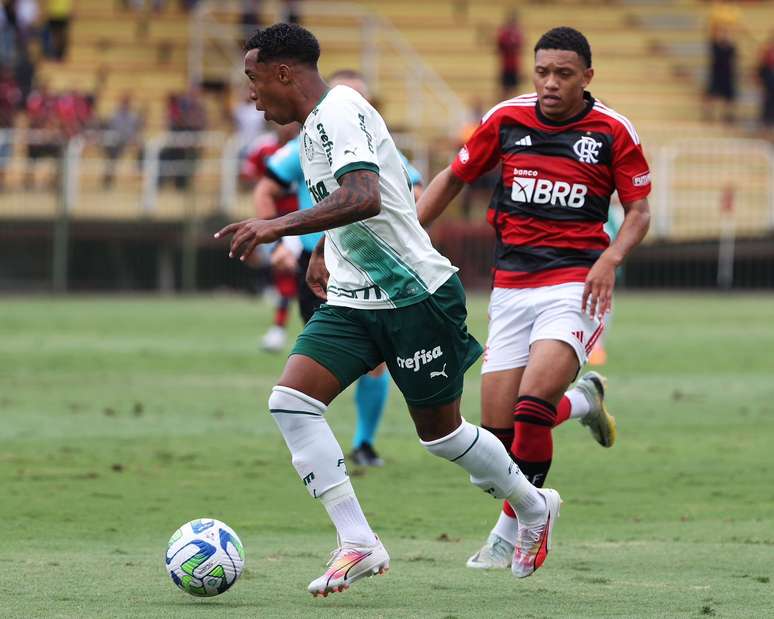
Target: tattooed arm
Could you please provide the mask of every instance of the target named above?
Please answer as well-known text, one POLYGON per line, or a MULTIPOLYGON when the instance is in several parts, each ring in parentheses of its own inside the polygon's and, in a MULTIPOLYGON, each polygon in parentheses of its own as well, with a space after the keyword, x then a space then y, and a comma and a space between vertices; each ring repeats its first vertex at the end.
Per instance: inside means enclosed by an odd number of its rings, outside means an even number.
POLYGON ((229 258, 241 253, 240 260, 245 260, 253 251, 258 244, 272 242, 285 235, 298 235, 327 230, 372 217, 381 211, 381 201, 379 189, 379 174, 369 171, 357 170, 346 174, 340 180, 340 188, 321 201, 314 208, 294 212, 272 220, 250 219, 228 225, 215 234, 216 239, 229 234, 234 234, 230 247, 229 258))

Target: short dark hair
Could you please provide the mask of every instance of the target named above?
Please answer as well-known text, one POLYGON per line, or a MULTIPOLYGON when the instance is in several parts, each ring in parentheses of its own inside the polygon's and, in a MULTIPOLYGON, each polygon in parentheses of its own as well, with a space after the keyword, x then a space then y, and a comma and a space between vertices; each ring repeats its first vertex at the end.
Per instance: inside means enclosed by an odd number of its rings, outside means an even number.
POLYGON ((283 23, 278 23, 264 29, 260 29, 247 39, 244 45, 245 52, 255 49, 259 50, 257 61, 265 63, 280 60, 290 60, 316 67, 320 54, 320 46, 315 36, 308 30, 297 24, 283 23))
POLYGON ((543 34, 535 46, 534 51, 536 53, 541 49, 550 49, 570 51, 576 52, 580 58, 584 60, 587 68, 592 67, 592 62, 591 49, 588 41, 584 35, 577 30, 570 27, 557 27, 543 34))

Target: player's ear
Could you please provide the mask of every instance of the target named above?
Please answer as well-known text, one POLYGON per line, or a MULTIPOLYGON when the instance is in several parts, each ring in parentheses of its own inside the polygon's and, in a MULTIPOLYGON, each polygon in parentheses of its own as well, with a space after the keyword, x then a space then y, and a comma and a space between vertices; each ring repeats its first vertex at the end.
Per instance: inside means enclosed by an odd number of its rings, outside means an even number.
POLYGON ((279 82, 284 85, 288 85, 292 80, 292 70, 290 66, 286 64, 280 63, 276 65, 276 76, 279 82))
POLYGON ((593 67, 589 67, 584 70, 583 75, 583 87, 586 88, 592 80, 594 75, 594 71, 593 67))

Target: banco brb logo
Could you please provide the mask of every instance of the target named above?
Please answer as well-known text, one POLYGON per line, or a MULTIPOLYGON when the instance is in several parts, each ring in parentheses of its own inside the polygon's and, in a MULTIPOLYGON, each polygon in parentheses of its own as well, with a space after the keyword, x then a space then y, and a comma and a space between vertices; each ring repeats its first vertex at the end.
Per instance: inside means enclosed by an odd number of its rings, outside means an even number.
POLYGON ((589 188, 583 184, 571 184, 564 181, 553 181, 541 178, 530 178, 514 177, 511 196, 512 201, 525 204, 557 206, 576 208, 584 207, 586 196, 589 188))
POLYGON ((599 151, 603 144, 602 142, 598 141, 591 137, 587 136, 583 136, 577 140, 573 146, 573 150, 578 157, 579 161, 585 163, 598 163, 599 151))

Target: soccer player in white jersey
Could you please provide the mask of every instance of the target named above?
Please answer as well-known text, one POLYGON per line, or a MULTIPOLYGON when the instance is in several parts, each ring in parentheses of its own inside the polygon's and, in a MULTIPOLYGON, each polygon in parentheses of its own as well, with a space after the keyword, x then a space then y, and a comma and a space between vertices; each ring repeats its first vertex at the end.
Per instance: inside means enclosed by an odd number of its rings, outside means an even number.
POLYGON ((556 491, 536 488, 520 472, 496 436, 464 420, 459 411, 464 372, 480 356, 481 346, 467 331, 464 293, 454 266, 434 249, 419 223, 405 170, 382 118, 362 96, 344 85, 329 89, 317 70, 320 47, 313 34, 298 25, 280 23, 255 33, 245 44, 245 69, 256 108, 276 123, 302 122, 301 155, 306 183, 316 203, 315 207, 270 220, 251 219, 225 226, 215 237, 231 236, 230 256, 245 259, 259 243, 270 243, 283 236, 327 231, 311 258, 307 277, 313 287, 327 288, 327 301, 305 326, 267 403, 291 453, 292 463, 311 496, 323 504, 336 529, 339 544, 326 571, 307 586, 310 594, 323 595, 348 588, 355 581, 389 569, 389 555, 365 518, 346 471, 342 450, 323 415, 329 403, 352 382, 384 360, 405 398, 422 445, 434 455, 450 460, 469 472, 471 482, 492 496, 508 500, 519 513, 519 531, 513 559, 515 576, 530 576, 546 558, 561 499, 556 491))

